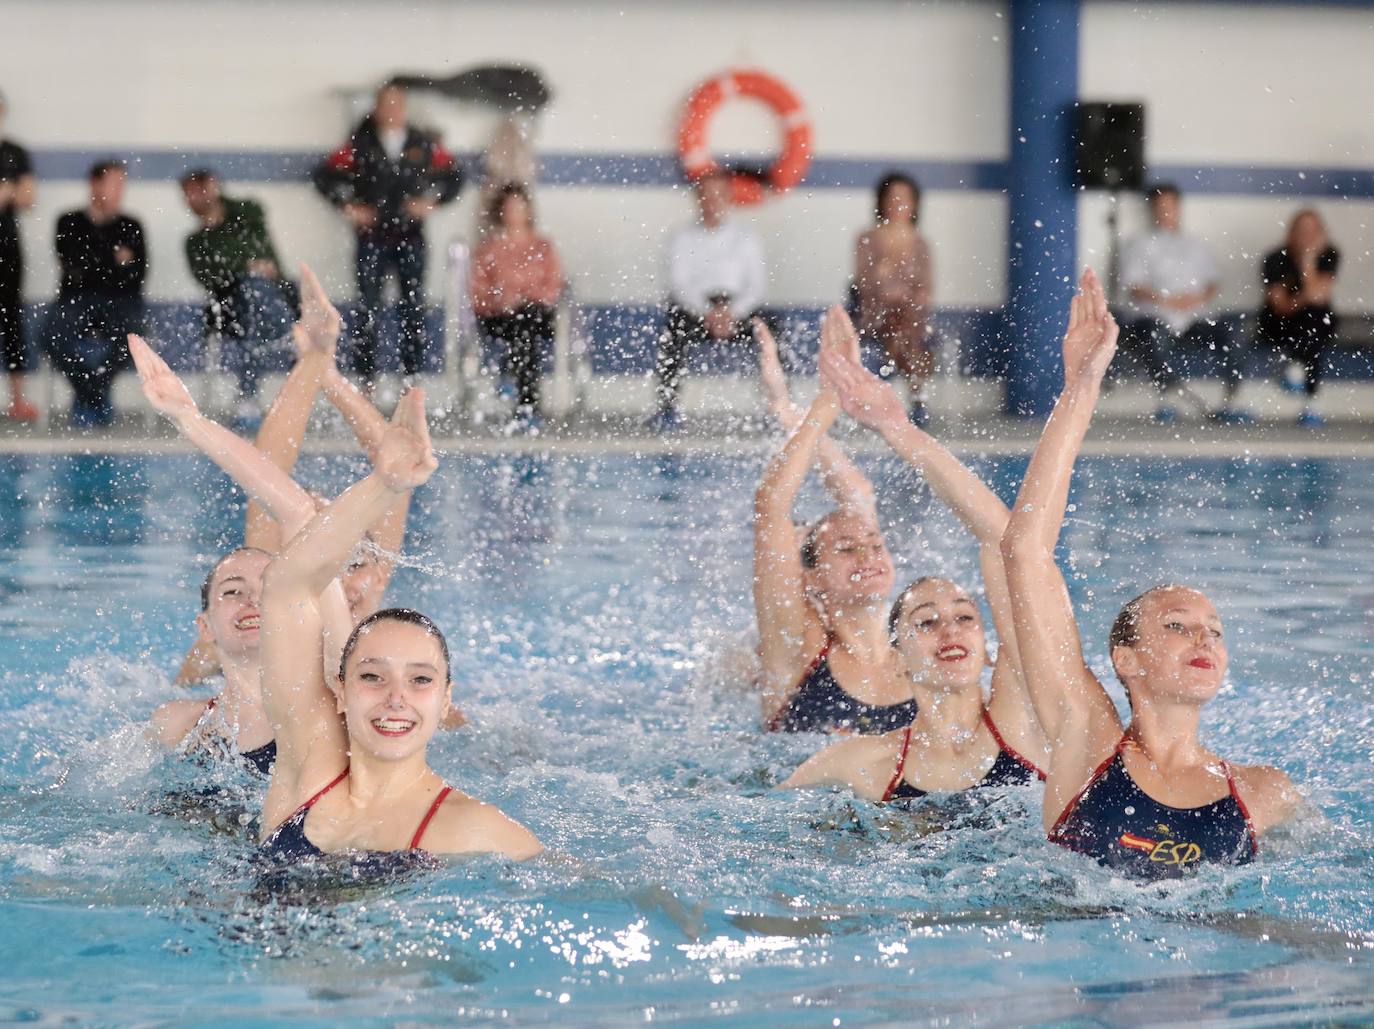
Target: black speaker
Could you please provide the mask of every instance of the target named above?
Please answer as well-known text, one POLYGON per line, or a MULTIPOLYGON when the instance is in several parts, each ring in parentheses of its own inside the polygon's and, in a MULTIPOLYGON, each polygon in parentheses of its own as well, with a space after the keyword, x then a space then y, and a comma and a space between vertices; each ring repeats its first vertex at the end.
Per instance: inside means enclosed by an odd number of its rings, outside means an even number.
POLYGON ((1143 189, 1145 176, 1145 109, 1142 103, 1081 102, 1077 109, 1076 130, 1075 183, 1079 188, 1124 190, 1143 189))

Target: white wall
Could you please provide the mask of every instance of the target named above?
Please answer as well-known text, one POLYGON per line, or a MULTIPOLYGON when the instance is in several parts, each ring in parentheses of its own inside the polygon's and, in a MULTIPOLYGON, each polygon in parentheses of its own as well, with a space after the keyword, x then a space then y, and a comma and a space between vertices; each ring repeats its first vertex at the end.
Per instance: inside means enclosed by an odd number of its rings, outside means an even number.
MULTIPOLYGON (((1374 120, 1368 115, 1368 99, 1374 95, 1374 7, 1199 3, 1100 3, 1085 5, 1080 42, 1080 96, 1090 100, 1144 101, 1147 105, 1147 160, 1153 165, 1374 169, 1374 120)), ((1374 310, 1374 201, 1363 199, 1195 195, 1185 199, 1185 226, 1211 241, 1223 273, 1222 303, 1235 309, 1259 307, 1258 268, 1263 255, 1280 244, 1293 211, 1310 205, 1321 211, 1345 261, 1336 288, 1337 306, 1346 310, 1374 310)), ((1092 195, 1080 202, 1080 256, 1086 261, 1095 259, 1105 248, 1105 197, 1092 195)), ((1129 236, 1146 222, 1144 203, 1135 198, 1123 206, 1123 226, 1129 236)))
MULTIPOLYGON (((526 61, 546 74, 557 95, 540 124, 538 145, 550 153, 669 154, 681 102, 699 80, 728 66, 759 65, 791 83, 809 104, 819 157, 996 162, 1007 158, 1007 20, 1003 3, 872 0, 671 3, 533 0, 228 2, 6 0, 0 22, 0 83, 10 98, 9 134, 35 150, 327 150, 339 142, 352 116, 348 98, 394 71, 448 72, 484 61, 526 61)), ((1089 99, 1144 99, 1149 105, 1150 159, 1159 164, 1374 168, 1374 123, 1364 110, 1374 87, 1374 11, 1351 7, 1086 2, 1081 35, 1081 92, 1089 99)), ((558 239, 581 296, 590 301, 650 301, 660 294, 661 237, 691 206, 671 188, 570 186, 544 189, 538 199, 545 227, 558 239)), ((868 189, 804 189, 744 216, 762 232, 773 270, 770 301, 811 304, 836 299, 849 273, 851 238, 870 218, 868 189)), ((994 192, 932 190, 923 217, 935 250, 939 304, 995 307, 1005 291, 1005 198, 994 192)), ((1287 197, 1195 195, 1186 202, 1189 225, 1213 238, 1224 267, 1226 303, 1245 308, 1256 302, 1255 267, 1299 202, 1287 197)), ((336 216, 305 184, 251 184, 240 189, 264 199, 285 258, 311 260, 341 294, 351 292, 350 236, 336 216)), ((146 222, 151 242, 153 297, 185 300, 197 295, 180 251, 191 222, 173 182, 133 182, 127 207, 146 222)), ((1374 309, 1374 201, 1319 202, 1348 261, 1338 289, 1343 307, 1374 309)), ((25 219, 31 298, 52 291, 51 229, 58 213, 83 201, 81 182, 43 182, 38 209, 25 219)), ((722 148, 760 149, 775 137, 768 115, 740 104, 718 117, 714 141, 722 148)), ((454 150, 479 150, 492 128, 489 116, 429 107, 418 113, 441 121, 454 150)), ((1081 253, 1089 261, 1103 249, 1102 198, 1081 200, 1081 253)), ((466 233, 472 218, 471 194, 435 219, 432 241, 466 233)), ((1140 222, 1139 204, 1127 204, 1127 230, 1140 222)), ((443 261, 431 261, 432 289, 439 290, 443 261)))
MULTIPOLYGON (((729 4, 494 2, 380 4, 375 2, 183 3, 132 0, 119 4, 7 0, 0 58, 12 110, 11 134, 31 148, 331 149, 347 127, 346 94, 401 70, 447 72, 484 61, 524 60, 545 73, 557 95, 540 126, 539 145, 550 152, 671 153, 679 107, 698 81, 729 66, 757 65, 790 82, 810 107, 818 156, 999 160, 1005 153, 1006 57, 996 5, 936 5, 893 2, 729 4)), ((539 200, 545 225, 560 243, 583 298, 600 301, 653 299, 660 293, 660 236, 692 209, 673 189, 571 187, 546 190, 539 200)), ((795 304, 835 299, 848 275, 850 239, 868 219, 868 190, 793 195, 748 217, 763 233, 774 271, 770 301, 795 304)), ((996 304, 1003 288, 1000 197, 933 194, 928 211, 932 237, 951 240, 940 293, 948 304, 996 304), (967 218, 980 228, 965 234, 957 229, 967 218)), ((243 188, 266 199, 281 248, 293 259, 310 259, 331 280, 350 290, 349 235, 307 185, 253 185, 243 188)), ((195 296, 179 248, 190 225, 174 183, 132 183, 127 207, 145 221, 152 243, 150 293, 163 299, 195 296)), ((50 183, 25 228, 33 267, 27 292, 40 297, 54 286, 49 237, 56 213, 81 201, 80 184, 50 183)), ((775 135, 768 114, 740 104, 717 118, 713 141, 722 148, 767 149, 775 135)), ((479 150, 490 132, 490 119, 472 114, 446 117, 450 147, 479 150)), ((470 197, 436 219, 432 240, 467 231, 472 217, 470 197)))

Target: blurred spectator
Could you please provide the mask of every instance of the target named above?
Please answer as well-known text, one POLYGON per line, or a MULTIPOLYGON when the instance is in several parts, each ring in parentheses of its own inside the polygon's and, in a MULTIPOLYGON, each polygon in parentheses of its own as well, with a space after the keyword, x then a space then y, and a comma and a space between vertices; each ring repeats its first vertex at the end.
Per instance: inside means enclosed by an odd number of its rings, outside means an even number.
POLYGON ((1324 372, 1326 356, 1336 333, 1337 319, 1332 307, 1332 292, 1339 264, 1339 251, 1330 243, 1322 217, 1313 209, 1303 209, 1292 218, 1284 246, 1267 255, 1262 264, 1263 304, 1258 321, 1258 342, 1303 365, 1306 402, 1298 424, 1316 427, 1323 421, 1312 406, 1324 372))
POLYGON ((356 127, 349 141, 327 158, 314 172, 316 189, 342 210, 357 233, 357 277, 361 322, 357 330, 356 370, 370 386, 376 377, 377 318, 380 313, 383 285, 388 272, 394 270, 399 284, 399 309, 402 333, 400 355, 405 375, 414 375, 423 364, 425 333, 425 258, 424 221, 437 207, 457 197, 462 177, 451 155, 434 138, 407 124, 407 94, 403 87, 389 82, 377 92, 373 111, 356 127))
POLYGON ((227 356, 240 388, 238 419, 246 421, 261 413, 257 405, 258 377, 268 344, 288 338, 296 315, 294 293, 280 275, 280 263, 269 234, 263 209, 256 201, 225 196, 215 172, 201 168, 187 173, 179 180, 188 206, 201 225, 186 238, 186 253, 191 272, 209 296, 205 316, 206 335, 217 334, 231 345, 227 356))
POLYGON ((10 385, 10 403, 6 416, 17 421, 32 422, 38 418, 39 411, 27 398, 25 391, 25 374, 30 364, 21 319, 23 265, 17 213, 32 208, 36 198, 36 186, 29 155, 24 148, 2 136, 7 103, 0 94, 0 342, 10 385))
POLYGON ((1181 194, 1175 185, 1163 183, 1152 186, 1146 194, 1154 227, 1148 233, 1127 243, 1123 250, 1121 279, 1131 317, 1122 339, 1123 349, 1134 354, 1150 375, 1160 395, 1155 420, 1170 422, 1177 416, 1170 400, 1180 396, 1204 410, 1204 402, 1186 387, 1173 362, 1182 346, 1200 350, 1214 347, 1222 358, 1226 374, 1224 404, 1215 416, 1221 421, 1249 421, 1249 415, 1233 406, 1243 373, 1240 344, 1229 323, 1216 319, 1212 304, 1219 291, 1219 269, 1205 242, 1181 229, 1181 194))
POLYGON ((911 418, 918 426, 927 423, 926 382, 934 371, 934 358, 928 321, 933 287, 932 265, 928 245, 917 228, 921 195, 918 183, 909 176, 894 172, 884 177, 875 188, 875 226, 858 236, 855 251, 855 283, 860 333, 880 343, 891 362, 907 380, 912 401, 911 418))
POLYGON ((125 166, 119 161, 103 161, 93 166, 89 174, 90 196, 89 207, 64 213, 58 220, 55 243, 60 270, 60 288, 46 323, 47 348, 55 366, 67 376, 75 394, 71 416, 73 427, 107 426, 113 418, 109 389, 116 375, 130 363, 126 334, 142 332, 144 283, 147 270, 145 243, 140 222, 120 212, 126 180, 125 166))
POLYGON ((705 175, 695 182, 700 221, 679 227, 670 238, 668 259, 669 294, 664 332, 660 339, 656 367, 658 412, 651 424, 662 430, 679 424, 678 399, 681 376, 689 345, 713 340, 753 346, 750 322, 763 298, 766 276, 762 246, 754 233, 727 218, 732 204, 730 177, 723 171, 705 175))
POLYGON ((505 345, 507 374, 514 379, 517 396, 514 418, 517 424, 531 424, 538 416, 538 390, 542 359, 554 336, 554 307, 564 286, 559 256, 550 240, 535 231, 532 206, 525 187, 509 183, 496 192, 491 202, 491 222, 496 228, 477 249, 473 258, 471 290, 474 309, 483 335, 505 345))

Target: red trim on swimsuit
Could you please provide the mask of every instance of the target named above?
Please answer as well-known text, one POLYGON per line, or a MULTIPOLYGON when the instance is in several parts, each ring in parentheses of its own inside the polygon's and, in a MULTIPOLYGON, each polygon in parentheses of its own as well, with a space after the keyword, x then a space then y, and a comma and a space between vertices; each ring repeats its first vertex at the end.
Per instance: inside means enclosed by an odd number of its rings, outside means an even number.
POLYGON ((1243 816, 1251 839, 1251 852, 1252 856, 1258 853, 1258 835, 1248 808, 1240 796, 1230 764, 1223 760, 1222 766, 1227 778, 1229 791, 1243 816))
POLYGON ((908 725, 904 731, 903 744, 899 755, 894 774, 887 787, 881 800, 885 802, 890 800, 895 789, 902 780, 910 743, 913 725, 908 725))
POLYGON ((1087 781, 1065 808, 1051 828, 1048 834, 1048 839, 1055 842, 1059 842, 1058 837, 1063 827, 1085 795, 1106 772, 1119 753, 1127 738, 1124 732, 1122 737, 1105 760, 1100 764, 1087 781))
POLYGON ((830 650, 832 638, 827 636, 819 654, 815 657, 801 676, 786 700, 774 714, 768 723, 765 731, 770 732, 779 731, 793 700, 809 678, 820 666, 826 659, 830 650))
POLYGON ((1047 774, 1018 752, 1007 745, 992 719, 988 710, 983 708, 983 720, 1001 751, 1005 752, 1021 765, 1032 772, 1042 781, 1046 780, 1047 774))
POLYGON ((285 825, 309 810, 317 803, 320 798, 340 783, 350 773, 347 765, 341 773, 302 804, 286 819, 279 823, 274 829, 271 835, 274 836, 285 825))
POLYGON ((452 791, 452 787, 445 785, 439 792, 418 827, 407 849, 414 850, 419 849, 421 839, 433 818, 448 795, 452 791))

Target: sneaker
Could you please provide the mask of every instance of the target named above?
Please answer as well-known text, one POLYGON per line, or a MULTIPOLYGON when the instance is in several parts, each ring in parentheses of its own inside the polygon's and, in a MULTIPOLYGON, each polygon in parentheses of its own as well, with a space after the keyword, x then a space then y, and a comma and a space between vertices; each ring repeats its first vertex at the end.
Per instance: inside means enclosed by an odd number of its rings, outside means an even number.
POLYGON ((1178 417, 1176 409, 1168 405, 1162 405, 1154 411, 1153 419, 1156 423, 1165 425, 1174 423, 1178 417))
POLYGON ((6 413, 7 417, 11 420, 19 422, 32 423, 39 419, 40 413, 36 406, 25 399, 15 399, 11 404, 6 413))
POLYGON ((927 427, 930 417, 929 410, 924 400, 917 399, 913 401, 909 411, 909 419, 912 424, 919 428, 923 429, 927 427))
POLYGON ((1215 422, 1226 425, 1238 425, 1243 426, 1256 424, 1256 417, 1245 409, 1237 408, 1223 408, 1212 413, 1210 417, 1215 422))
POLYGON ((1278 383, 1281 389, 1290 393, 1303 393, 1306 389, 1305 374, 1301 365, 1295 362, 1288 362, 1280 370, 1278 377, 1278 383))
POLYGON ((1297 423, 1300 427, 1309 428, 1319 428, 1325 425, 1325 418, 1315 412, 1309 409, 1304 411, 1298 416, 1297 423))
POLYGON ((676 408, 663 408, 645 422, 645 426, 649 431, 659 434, 665 434, 680 430, 682 426, 682 418, 676 408))

